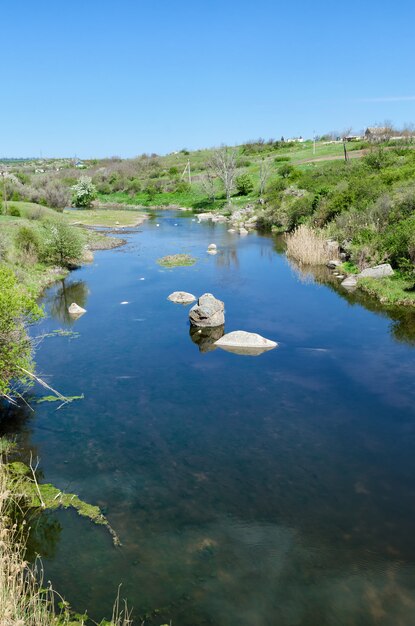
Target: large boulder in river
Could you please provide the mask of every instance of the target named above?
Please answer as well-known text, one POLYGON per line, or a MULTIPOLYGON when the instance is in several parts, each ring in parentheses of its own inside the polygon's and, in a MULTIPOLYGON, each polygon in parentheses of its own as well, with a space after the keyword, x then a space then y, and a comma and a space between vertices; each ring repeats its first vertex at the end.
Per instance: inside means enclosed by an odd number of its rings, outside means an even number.
POLYGON ((198 299, 198 303, 191 308, 189 314, 190 323, 194 326, 201 327, 214 327, 223 325, 225 321, 224 316, 224 303, 216 298, 210 293, 205 293, 198 299))
POLYGON ((168 296, 168 300, 169 300, 175 303, 182 304, 189 304, 195 301, 196 297, 192 294, 187 292, 179 291, 177 291, 172 293, 168 296))
POLYGON ((248 354, 255 355, 260 354, 263 352, 277 347, 277 342, 267 339, 256 333, 254 333, 238 330, 226 334, 214 343, 215 345, 221 348, 240 354, 248 354))
POLYGON ((364 269, 358 276, 361 277, 380 278, 393 275, 394 271, 389 263, 384 263, 386 264, 381 264, 371 268, 364 269))
POLYGON ((73 318, 75 319, 80 317, 81 316, 86 313, 86 310, 75 303, 72 303, 68 308, 69 315, 73 318))

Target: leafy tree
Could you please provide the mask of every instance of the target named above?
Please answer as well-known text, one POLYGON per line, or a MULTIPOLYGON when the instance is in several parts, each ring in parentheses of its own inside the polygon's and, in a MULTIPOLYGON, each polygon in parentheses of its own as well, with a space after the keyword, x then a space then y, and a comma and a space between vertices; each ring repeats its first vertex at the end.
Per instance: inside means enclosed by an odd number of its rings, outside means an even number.
POLYGON ((86 176, 81 176, 77 184, 72 187, 73 195, 72 199, 74 206, 81 208, 86 208, 90 207, 92 202, 97 196, 97 190, 90 177, 86 176))
POLYGON ((31 360, 32 350, 31 343, 26 331, 26 325, 35 321, 42 316, 42 311, 37 305, 35 301, 19 284, 12 270, 0 264, 0 396, 6 396, 11 393, 12 380, 26 381, 27 377, 23 370, 31 371, 33 365, 31 360))
POLYGON ((48 220, 44 224, 44 233, 41 256, 43 261, 59 265, 64 267, 72 264, 81 257, 83 249, 83 239, 79 231, 75 228, 64 222, 48 220))
POLYGON ((249 195, 253 191, 254 187, 253 182, 251 178, 248 174, 242 174, 236 178, 236 187, 238 195, 242 196, 249 195))

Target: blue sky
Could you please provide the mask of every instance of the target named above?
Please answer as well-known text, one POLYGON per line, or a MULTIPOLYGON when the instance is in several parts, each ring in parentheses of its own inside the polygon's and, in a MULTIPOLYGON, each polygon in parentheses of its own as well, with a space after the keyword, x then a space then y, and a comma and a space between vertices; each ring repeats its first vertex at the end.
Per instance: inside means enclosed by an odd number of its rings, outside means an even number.
POLYGON ((119 0, 115 2, 90 0, 65 2, 45 0, 22 0, 2 3, 1 26, 2 55, 0 101, 0 156, 132 156, 145 152, 164 153, 179 149, 238 143, 248 139, 300 135, 307 137, 333 129, 360 128, 387 119, 397 124, 415 121, 414 47, 413 42, 415 6, 412 1, 393 2, 366 0, 298 2, 213 0, 187 2, 175 0, 119 0))

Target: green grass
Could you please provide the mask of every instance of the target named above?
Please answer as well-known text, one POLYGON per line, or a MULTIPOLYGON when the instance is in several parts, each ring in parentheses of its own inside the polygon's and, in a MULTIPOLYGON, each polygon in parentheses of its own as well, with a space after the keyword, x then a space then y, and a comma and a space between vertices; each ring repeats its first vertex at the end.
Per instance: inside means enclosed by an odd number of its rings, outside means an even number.
POLYGON ((414 280, 411 280, 397 272, 394 276, 381 278, 382 279, 364 278, 359 279, 358 286, 366 293, 378 299, 383 304, 393 306, 415 306, 415 299, 414 280))
POLYGON ((132 210, 112 209, 103 209, 66 209, 63 214, 63 218, 70 223, 81 224, 87 226, 118 227, 133 227, 142 223, 146 217, 144 213, 132 210))
POLYGON ((169 255, 158 259, 157 262, 160 266, 167 267, 190 266, 196 264, 196 259, 187 254, 178 254, 174 255, 169 255))

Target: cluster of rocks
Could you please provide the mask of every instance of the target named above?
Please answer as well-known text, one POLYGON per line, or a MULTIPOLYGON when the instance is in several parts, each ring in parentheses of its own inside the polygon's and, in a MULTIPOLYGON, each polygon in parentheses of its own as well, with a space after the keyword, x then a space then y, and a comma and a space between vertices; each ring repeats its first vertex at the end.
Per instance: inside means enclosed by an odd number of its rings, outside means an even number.
MULTIPOLYGON (((199 345, 199 349, 204 352, 219 347, 238 354, 251 355, 258 355, 268 350, 275 348, 278 344, 257 334, 239 330, 224 334, 225 314, 224 302, 216 298, 211 293, 206 293, 199 297, 198 302, 189 310, 189 318, 191 326, 190 335, 193 341, 199 345)), ((188 304, 196 300, 193 295, 186 292, 174 292, 167 297, 170 301, 181 304, 188 304)))
MULTIPOLYGON (((358 284, 359 278, 370 278, 379 279, 385 277, 394 275, 394 270, 388 262, 384 264, 380 264, 370 268, 366 268, 357 274, 352 274, 346 277, 342 274, 334 270, 334 274, 337 278, 342 279, 341 286, 348 288, 355 288, 358 284)), ((328 261, 327 265, 330 269, 335 270, 342 266, 343 261, 336 259, 328 261)))
POLYGON ((234 233, 239 232, 240 235, 248 235, 249 230, 256 229, 257 219, 253 205, 247 205, 245 208, 236 210, 228 217, 220 214, 210 213, 202 213, 196 215, 198 222, 203 222, 210 221, 214 223, 229 223, 230 225, 228 232, 234 233))

